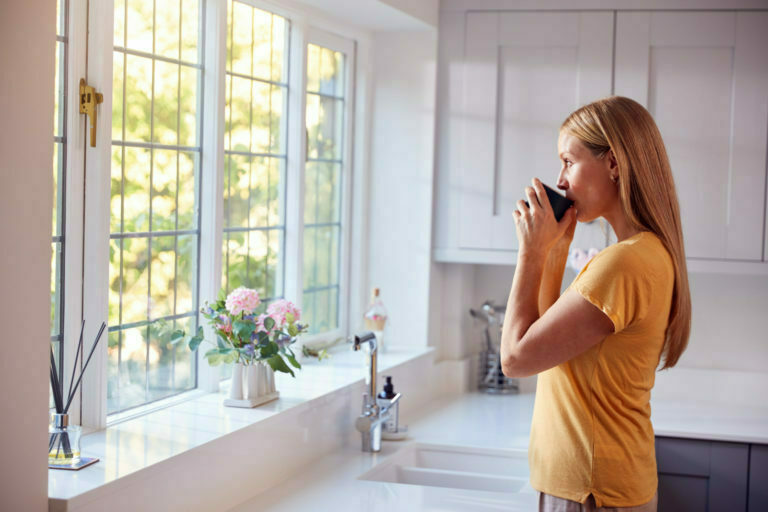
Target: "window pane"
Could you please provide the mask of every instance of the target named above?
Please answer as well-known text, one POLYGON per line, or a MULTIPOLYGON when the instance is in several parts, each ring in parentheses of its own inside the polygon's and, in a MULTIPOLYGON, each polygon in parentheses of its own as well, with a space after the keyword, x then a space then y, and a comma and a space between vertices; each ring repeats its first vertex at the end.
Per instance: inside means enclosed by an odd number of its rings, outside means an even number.
POLYGON ((125 141, 149 142, 151 130, 151 104, 152 82, 152 59, 130 55, 125 55, 126 72, 125 87, 125 100, 126 110, 125 141))
POLYGON ((108 334, 108 342, 107 355, 108 359, 107 374, 107 409, 109 413, 119 410, 119 367, 120 345, 120 331, 115 331, 108 334))
POLYGON ((181 59, 185 62, 200 62, 199 51, 199 40, 201 12, 201 3, 197 0, 181 0, 182 7, 181 12, 181 59))
POLYGON ((344 87, 345 69, 345 54, 311 44, 307 48, 307 88, 306 101, 307 159, 305 170, 304 224, 304 315, 310 324, 310 334, 316 334, 339 328, 340 250, 342 227, 341 209, 342 171, 344 165, 343 152, 345 93, 344 87))
POLYGON ((147 149, 130 147, 124 147, 124 176, 122 192, 123 210, 123 232, 145 232, 149 230, 150 176, 151 166, 151 151, 147 149))
POLYGON ((121 318, 121 324, 146 321, 147 317, 149 276, 148 255, 148 238, 126 238, 122 240, 123 245, 122 256, 122 286, 121 293, 122 297, 121 318))
POLYGON ((110 251, 110 337, 108 379, 108 408, 111 414, 196 387, 196 358, 183 346, 170 346, 170 334, 178 325, 191 334, 197 327, 198 289, 200 151, 199 120, 202 104, 199 94, 202 65, 198 46, 200 19, 203 15, 201 3, 191 0, 126 0, 125 32, 126 48, 143 52, 141 56, 126 52, 117 41, 114 50, 114 116, 122 115, 126 121, 113 123, 113 154, 110 251))
POLYGON ((127 3, 127 41, 126 46, 130 49, 149 53, 153 53, 153 8, 154 0, 125 0, 127 3))
POLYGON ((317 159, 332 159, 337 160, 341 159, 343 114, 344 105, 342 100, 327 97, 314 94, 308 94, 306 107, 307 111, 306 118, 308 137, 308 145, 307 150, 308 158, 317 159))
POLYGON ((287 20, 241 2, 231 1, 228 7, 228 19, 225 114, 227 121, 225 132, 224 223, 223 250, 223 284, 228 291, 242 285, 258 290, 263 299, 282 297, 284 284, 283 267, 285 176, 284 136, 287 119, 285 112, 288 90, 281 82, 286 64, 288 39, 287 20))
POLYGON ((113 97, 112 106, 113 110, 112 115, 112 140, 122 140, 124 136, 123 131, 123 118, 124 70, 124 65, 125 55, 121 53, 113 53, 113 97))
POLYGON ((152 175, 152 231, 168 231, 176 229, 176 204, 178 151, 155 149, 154 154, 154 163, 152 175))
POLYGON ((178 203, 177 207, 178 217, 178 229, 182 230, 197 229, 198 225, 198 196, 197 191, 199 187, 199 173, 195 171, 199 168, 199 152, 190 152, 180 151, 178 163, 179 174, 178 183, 178 203))
POLYGON ((155 2, 155 20, 162 20, 162 30, 157 30, 155 36, 155 54, 175 59, 180 59, 180 11, 181 5, 180 0, 163 0, 155 2))
MULTIPOLYGON (((68 5, 67 0, 56 0, 57 16, 56 32, 52 37, 55 46, 54 83, 53 154, 52 162, 53 184, 51 219, 51 251, 50 282, 51 299, 50 306, 50 325, 51 343, 57 368, 60 373, 63 361, 63 341, 64 279, 63 265, 66 242, 64 219, 66 170, 67 118, 67 86, 65 78, 68 62, 67 57, 68 41, 67 37, 68 5)), ((49 409, 54 409, 53 392, 49 385, 49 409)))
POLYGON ((175 252, 176 236, 163 236, 151 238, 152 248, 151 277, 150 318, 155 319, 174 315, 174 305, 175 295, 174 290, 176 279, 176 256, 175 252))
POLYGON ((131 328, 122 331, 120 353, 121 359, 119 369, 119 408, 122 410, 143 404, 146 400, 147 360, 147 345, 148 327, 131 328))
POLYGON ((154 123, 153 140, 158 143, 168 145, 176 145, 178 141, 179 89, 179 65, 160 61, 154 61, 154 77, 153 81, 154 93, 153 118, 154 123))
POLYGON ((180 114, 179 139, 179 145, 190 147, 196 147, 199 145, 198 136, 198 130, 197 113, 200 109, 198 108, 200 72, 197 68, 181 65, 180 70, 179 108, 180 114))

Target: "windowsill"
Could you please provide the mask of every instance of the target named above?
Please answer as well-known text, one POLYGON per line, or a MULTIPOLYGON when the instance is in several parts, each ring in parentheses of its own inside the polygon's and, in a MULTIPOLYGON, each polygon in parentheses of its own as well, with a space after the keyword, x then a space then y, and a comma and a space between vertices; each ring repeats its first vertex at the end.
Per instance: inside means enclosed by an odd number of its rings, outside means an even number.
MULTIPOLYGON (((83 456, 98 457, 101 461, 78 471, 49 470, 48 489, 49 503, 56 504, 82 498, 89 501, 86 495, 108 485, 112 488, 120 484, 119 480, 138 473, 151 466, 168 460, 198 446, 221 439, 234 432, 275 416, 293 408, 322 398, 359 383, 365 378, 366 371, 362 352, 346 351, 332 352, 331 358, 319 362, 313 359, 305 359, 295 379, 286 374, 276 374, 276 384, 280 394, 280 399, 252 409, 224 407, 222 402, 227 397, 227 388, 217 393, 207 393, 184 402, 109 426, 105 429, 82 436, 81 449, 83 456)), ((380 373, 433 352, 433 347, 407 348, 396 347, 378 356, 378 369, 380 373)))

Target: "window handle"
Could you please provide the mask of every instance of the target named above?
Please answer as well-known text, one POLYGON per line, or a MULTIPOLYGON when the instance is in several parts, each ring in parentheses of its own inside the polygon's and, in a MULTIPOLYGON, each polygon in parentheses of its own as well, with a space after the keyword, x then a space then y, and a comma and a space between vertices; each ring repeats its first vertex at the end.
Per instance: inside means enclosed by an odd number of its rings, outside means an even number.
POLYGON ((79 112, 90 117, 90 147, 96 147, 96 131, 97 111, 96 106, 103 102, 103 96, 101 93, 97 93, 93 87, 86 84, 85 79, 81 78, 79 87, 80 97, 80 103, 79 112))

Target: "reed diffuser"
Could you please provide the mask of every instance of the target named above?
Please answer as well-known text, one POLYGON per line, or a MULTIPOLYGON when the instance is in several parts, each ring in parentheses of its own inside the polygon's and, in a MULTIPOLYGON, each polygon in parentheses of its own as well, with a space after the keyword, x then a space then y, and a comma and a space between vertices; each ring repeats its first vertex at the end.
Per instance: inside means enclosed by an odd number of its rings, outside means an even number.
POLYGON ((74 380, 83 343, 84 325, 84 320, 81 325, 81 329, 75 359, 67 392, 64 395, 64 376, 57 369, 52 345, 50 352, 51 363, 50 372, 51 387, 54 401, 55 411, 51 416, 51 425, 49 429, 49 453, 48 458, 49 466, 53 465, 58 466, 75 465, 80 462, 80 441, 81 427, 76 425, 70 425, 68 411, 74 397, 81 382, 83 374, 94 353, 103 332, 107 324, 103 322, 93 343, 88 356, 84 361, 77 381, 74 380))

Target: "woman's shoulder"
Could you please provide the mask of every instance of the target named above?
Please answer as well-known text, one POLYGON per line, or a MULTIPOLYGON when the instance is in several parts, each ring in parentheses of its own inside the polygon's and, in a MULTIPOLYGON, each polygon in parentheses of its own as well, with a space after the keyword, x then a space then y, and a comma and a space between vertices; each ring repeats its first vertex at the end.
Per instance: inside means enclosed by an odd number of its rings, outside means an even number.
POLYGON ((648 272, 655 275, 670 275, 674 273, 672 258, 661 239, 655 233, 648 231, 642 231, 624 240, 611 245, 599 253, 595 258, 601 264, 621 267, 629 271, 648 272))

